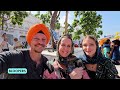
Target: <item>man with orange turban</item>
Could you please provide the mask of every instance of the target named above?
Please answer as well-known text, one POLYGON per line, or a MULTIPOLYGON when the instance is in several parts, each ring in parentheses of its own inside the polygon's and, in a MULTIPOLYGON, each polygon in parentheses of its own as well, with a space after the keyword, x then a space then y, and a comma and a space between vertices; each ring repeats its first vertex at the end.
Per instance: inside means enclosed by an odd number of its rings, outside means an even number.
POLYGON ((48 44, 48 43, 50 39, 50 33, 48 29, 48 27, 47 27, 43 24, 36 24, 31 27, 30 28, 27 33, 26 38, 27 41, 30 46, 30 43, 32 39, 36 33, 42 33, 46 36, 47 40, 46 44, 48 44))
POLYGON ((43 24, 36 24, 31 27, 30 28, 27 33, 26 38, 28 45, 29 43, 30 49, 28 50, 19 50, 8 52, 6 52, 0 53, 0 74, 3 73, 5 73, 2 75, 6 75, 4 76, 3 76, 4 78, 11 79, 43 79, 43 76, 44 70, 49 70, 47 71, 52 72, 52 70, 50 70, 47 64, 46 64, 48 60, 46 57, 41 54, 43 50, 44 50, 50 39, 50 33, 48 27, 47 27, 43 24), (15 69, 14 71, 17 70, 15 71, 17 72, 12 72, 14 73, 10 74, 9 69, 11 69, 12 66, 12 69, 15 69), (18 72, 16 71, 19 69, 20 68, 24 69, 27 71, 25 72, 21 72, 23 71, 25 70, 20 71, 22 70, 21 69, 19 70, 22 74, 18 72), (16 67, 18 69, 16 70, 16 67), (7 76, 8 77, 4 77, 6 76, 7 76))

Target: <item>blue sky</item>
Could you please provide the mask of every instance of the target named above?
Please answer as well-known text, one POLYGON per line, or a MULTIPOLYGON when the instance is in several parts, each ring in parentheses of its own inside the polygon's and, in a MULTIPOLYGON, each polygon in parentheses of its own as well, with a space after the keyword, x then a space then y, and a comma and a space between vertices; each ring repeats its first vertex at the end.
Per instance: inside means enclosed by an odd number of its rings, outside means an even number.
MULTIPOLYGON (((102 27, 103 33, 102 37, 105 35, 113 35, 117 32, 120 32, 120 11, 97 11, 98 14, 102 15, 102 27)), ((75 11, 69 11, 68 18, 69 16, 68 21, 70 24, 73 22, 74 17, 74 13, 73 12, 75 11)), ((60 19, 61 17, 60 22, 63 26, 63 24, 65 20, 65 11, 62 11, 60 15, 60 19)), ((41 13, 45 13, 45 11, 41 11, 41 13)))
POLYGON ((112 35, 116 33, 116 32, 120 32, 120 11, 100 11, 98 12, 101 16, 102 14, 102 24, 103 28, 102 26, 103 34, 106 35, 112 35))

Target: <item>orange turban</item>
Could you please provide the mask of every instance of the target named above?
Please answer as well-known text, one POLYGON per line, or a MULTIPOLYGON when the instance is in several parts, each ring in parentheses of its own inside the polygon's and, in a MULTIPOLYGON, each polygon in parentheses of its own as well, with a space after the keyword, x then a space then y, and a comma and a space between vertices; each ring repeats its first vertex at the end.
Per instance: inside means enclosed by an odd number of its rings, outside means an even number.
POLYGON ((99 41, 99 45, 102 46, 105 42, 106 40, 107 42, 108 38, 103 38, 99 41))
POLYGON ((50 39, 50 33, 48 29, 48 27, 47 27, 43 24, 36 24, 31 27, 30 28, 27 33, 26 38, 27 41, 30 46, 31 41, 35 34, 36 34, 40 31, 42 31, 47 38, 47 45, 50 39))

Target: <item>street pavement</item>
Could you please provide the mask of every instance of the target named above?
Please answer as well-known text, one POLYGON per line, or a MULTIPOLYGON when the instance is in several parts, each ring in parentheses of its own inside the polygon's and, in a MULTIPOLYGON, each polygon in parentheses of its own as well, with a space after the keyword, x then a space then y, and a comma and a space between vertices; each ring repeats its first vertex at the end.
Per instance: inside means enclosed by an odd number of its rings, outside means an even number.
POLYGON ((51 52, 46 49, 47 50, 45 50, 41 53, 49 59, 47 60, 52 60, 57 59, 57 55, 56 51, 52 52, 51 50, 51 52))
MULTIPOLYGON (((42 54, 46 56, 49 60, 57 59, 57 55, 56 51, 52 52, 53 51, 49 52, 47 49, 43 51, 42 54)), ((81 50, 83 49, 80 48, 74 48, 74 53, 78 58, 80 54, 81 56, 82 54, 81 50)), ((118 70, 118 74, 120 77, 120 65, 115 65, 117 70, 118 70)))

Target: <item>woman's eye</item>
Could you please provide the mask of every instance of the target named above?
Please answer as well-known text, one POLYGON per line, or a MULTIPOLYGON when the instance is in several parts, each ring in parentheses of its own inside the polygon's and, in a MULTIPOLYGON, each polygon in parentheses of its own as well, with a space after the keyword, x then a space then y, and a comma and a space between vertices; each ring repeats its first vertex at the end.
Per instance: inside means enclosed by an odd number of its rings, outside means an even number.
POLYGON ((70 45, 66 46, 69 47, 70 47, 70 45))

